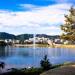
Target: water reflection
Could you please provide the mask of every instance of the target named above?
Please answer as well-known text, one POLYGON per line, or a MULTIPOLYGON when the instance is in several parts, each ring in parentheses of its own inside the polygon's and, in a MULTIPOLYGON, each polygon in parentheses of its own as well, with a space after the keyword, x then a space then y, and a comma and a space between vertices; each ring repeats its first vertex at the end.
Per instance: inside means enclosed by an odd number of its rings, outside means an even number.
POLYGON ((38 47, 34 49, 35 48, 30 47, 26 48, 28 47, 23 48, 25 47, 14 47, 10 46, 2 47, 0 45, 0 57, 4 57, 15 56, 25 56, 23 57, 28 56, 39 56, 37 57, 42 56, 43 58, 44 55, 48 55, 50 57, 64 57, 64 56, 66 57, 73 56, 74 58, 75 54, 75 50, 74 49, 60 48, 45 48, 39 47, 41 48, 38 47))
POLYGON ((6 55, 5 51, 5 47, 0 46, 0 57, 5 57, 6 55))
POLYGON ((23 64, 29 66, 27 65, 38 66, 40 64, 40 60, 45 56, 43 55, 48 55, 48 57, 51 63, 52 62, 54 64, 58 63, 62 63, 68 61, 75 61, 75 50, 74 49, 60 48, 50 48, 42 47, 44 48, 40 47, 36 47, 35 49, 32 47, 17 47, 8 46, 4 47, 0 47, 0 60, 2 60, 8 64, 22 65, 23 64))

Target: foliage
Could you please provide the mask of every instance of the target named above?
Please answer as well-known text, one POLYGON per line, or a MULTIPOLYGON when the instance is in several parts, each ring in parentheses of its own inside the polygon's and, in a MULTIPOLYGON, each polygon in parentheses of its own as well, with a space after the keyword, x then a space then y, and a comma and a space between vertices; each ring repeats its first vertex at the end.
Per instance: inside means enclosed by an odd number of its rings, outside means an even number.
POLYGON ((0 46, 6 46, 6 43, 4 41, 0 41, 0 46))
MULTIPOLYGON (((0 39, 4 40, 5 39, 13 39, 11 40, 15 39, 23 41, 24 40, 31 38, 33 38, 33 34, 25 34, 15 35, 4 32, 0 32, 0 39)), ((57 35, 52 36, 44 34, 36 34, 36 38, 37 37, 43 38, 42 37, 53 39, 58 38, 60 37, 57 35)))
POLYGON ((40 65, 41 63, 41 67, 44 69, 42 70, 48 70, 52 68, 52 65, 47 58, 47 55, 45 55, 43 59, 42 61, 41 59, 40 65))
POLYGON ((4 62, 0 62, 0 68, 3 68, 1 69, 5 68, 5 63, 4 62))
POLYGON ((41 75, 39 74, 43 72, 44 71, 40 68, 32 68, 34 67, 27 69, 21 71, 25 73, 25 75, 41 75))
POLYGON ((33 38, 33 34, 20 34, 22 35, 18 35, 17 34, 16 39, 23 41, 24 40, 30 39, 28 38, 33 38))
POLYGON ((8 69, 8 72, 7 72, 0 75, 39 75, 45 71, 47 70, 56 68, 64 65, 65 64, 60 64, 52 66, 49 62, 47 58, 47 55, 45 55, 43 60, 41 61, 44 61, 45 64, 41 67, 43 68, 33 68, 35 67, 27 68, 18 69, 14 68, 8 69), (46 65, 46 63, 47 63, 47 64, 46 65))
POLYGON ((4 39, 2 40, 7 39, 15 39, 15 35, 3 32, 0 32, 0 39, 4 39))
POLYGON ((65 31, 64 32, 62 36, 60 37, 63 39, 71 41, 75 41, 75 10, 72 6, 69 11, 69 14, 67 15, 65 15, 65 22, 62 26, 61 24, 61 30, 65 31))
POLYGON ((27 69, 28 68, 20 69, 14 69, 14 68, 9 72, 2 74, 5 75, 41 75, 39 74, 43 72, 44 71, 40 68, 32 68, 34 67, 27 69))

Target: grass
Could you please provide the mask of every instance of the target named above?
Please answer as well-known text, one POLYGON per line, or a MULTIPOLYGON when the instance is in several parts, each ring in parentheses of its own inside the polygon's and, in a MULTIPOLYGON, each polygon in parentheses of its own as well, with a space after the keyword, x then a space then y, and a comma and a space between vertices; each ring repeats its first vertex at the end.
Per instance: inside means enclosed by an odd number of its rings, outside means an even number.
MULTIPOLYGON (((34 68, 34 67, 31 67, 31 68, 22 68, 22 69, 15 69, 15 68, 13 68, 11 69, 11 72, 3 73, 2 75, 40 75, 41 73, 45 72, 45 70, 42 69, 42 68, 34 68)), ((57 68, 63 67, 63 66, 70 66, 70 65, 75 65, 75 63, 70 63, 70 62, 67 62, 63 64, 57 64, 57 65, 54 65, 50 68, 50 70, 56 70, 57 68)), ((1 75, 1 74, 0 75, 1 75)))
POLYGON ((49 47, 49 45, 47 44, 36 44, 37 47, 49 47))
MULTIPOLYGON (((23 68, 23 69, 12 69, 11 72, 3 73, 2 75, 40 75, 42 72, 44 72, 42 68, 34 68, 32 67, 32 68, 26 69, 26 68, 23 68)), ((0 75, 1 75, 1 74, 0 75)))
POLYGON ((75 45, 69 45, 59 44, 55 44, 55 47, 62 48, 75 48, 75 45))
MULTIPOLYGON (((75 45, 71 44, 73 45, 69 44, 66 45, 62 44, 54 44, 54 48, 75 48, 75 45)), ((24 45, 20 44, 16 44, 13 46, 25 47, 32 47, 34 45, 32 44, 22 44, 24 45)), ((47 44, 35 44, 36 47, 53 47, 47 44)))
MULTIPOLYGON (((34 67, 31 67, 31 68, 15 69, 15 68, 13 68, 11 69, 11 72, 3 73, 2 75, 40 75, 42 73, 46 71, 41 68, 34 68, 34 67)), ((53 69, 62 66, 64 64, 54 65, 50 69, 53 69)), ((1 75, 1 74, 0 75, 1 75)))

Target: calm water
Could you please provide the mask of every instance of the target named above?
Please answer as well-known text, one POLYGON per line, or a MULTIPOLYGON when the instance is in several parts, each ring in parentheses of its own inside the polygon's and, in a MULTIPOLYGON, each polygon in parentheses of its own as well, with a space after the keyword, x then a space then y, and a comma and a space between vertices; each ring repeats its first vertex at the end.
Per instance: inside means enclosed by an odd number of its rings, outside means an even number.
POLYGON ((0 60, 3 61, 8 65, 12 65, 14 68, 14 66, 17 67, 24 67, 33 66, 37 67, 40 66, 40 61, 44 56, 45 55, 47 54, 48 56, 49 61, 53 64, 55 64, 67 62, 74 62, 75 60, 75 49, 60 48, 47 48, 43 47, 45 48, 39 47, 35 48, 31 47, 7 47, 3 48, 5 47, 0 47, 0 60))

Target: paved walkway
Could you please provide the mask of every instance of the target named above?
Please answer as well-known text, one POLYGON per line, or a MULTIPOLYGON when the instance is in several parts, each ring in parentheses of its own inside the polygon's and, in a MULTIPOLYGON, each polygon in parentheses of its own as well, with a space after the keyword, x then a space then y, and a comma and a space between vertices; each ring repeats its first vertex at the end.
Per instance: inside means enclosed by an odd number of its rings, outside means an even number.
POLYGON ((53 69, 41 74, 42 75, 75 75, 75 65, 68 65, 66 66, 65 66, 53 69))

